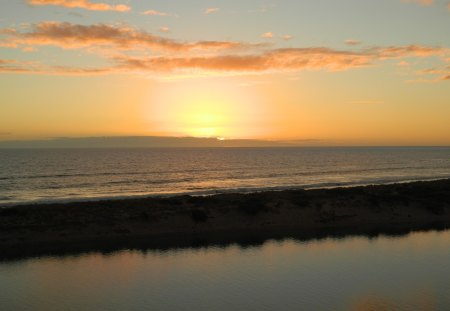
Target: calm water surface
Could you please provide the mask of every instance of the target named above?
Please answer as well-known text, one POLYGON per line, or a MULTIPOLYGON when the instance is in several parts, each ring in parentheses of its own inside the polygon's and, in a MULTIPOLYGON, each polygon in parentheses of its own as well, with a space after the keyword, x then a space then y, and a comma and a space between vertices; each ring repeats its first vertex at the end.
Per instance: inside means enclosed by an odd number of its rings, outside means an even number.
POLYGON ((0 310, 228 310, 450 310, 450 231, 437 232, 421 232, 399 237, 382 237, 371 239, 365 237, 313 240, 303 242, 291 240, 269 241, 261 246, 245 248, 235 245, 222 248, 184 249, 161 251, 123 251, 107 255, 89 254, 74 257, 42 258, 0 263, 0 310))
POLYGON ((434 179, 450 177, 450 148, 177 148, 173 149, 80 149, 0 150, 0 206, 21 202, 40 201, 76 200, 90 198, 124 197, 146 195, 190 193, 205 194, 234 191, 251 191, 263 189, 282 189, 294 187, 319 187, 362 184, 434 179))

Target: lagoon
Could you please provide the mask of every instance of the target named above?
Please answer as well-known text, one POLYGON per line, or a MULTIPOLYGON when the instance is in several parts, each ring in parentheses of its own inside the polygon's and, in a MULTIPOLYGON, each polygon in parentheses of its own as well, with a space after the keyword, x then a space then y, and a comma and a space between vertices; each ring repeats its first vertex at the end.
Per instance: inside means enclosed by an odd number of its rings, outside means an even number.
POLYGON ((0 310, 9 310, 446 310, 450 305, 450 247, 450 231, 428 231, 399 236, 380 236, 376 237, 356 236, 302 240, 289 239, 271 240, 255 245, 233 244, 229 245, 159 250, 146 249, 124 250, 111 253, 94 252, 69 256, 45 257, 0 262, 0 310))

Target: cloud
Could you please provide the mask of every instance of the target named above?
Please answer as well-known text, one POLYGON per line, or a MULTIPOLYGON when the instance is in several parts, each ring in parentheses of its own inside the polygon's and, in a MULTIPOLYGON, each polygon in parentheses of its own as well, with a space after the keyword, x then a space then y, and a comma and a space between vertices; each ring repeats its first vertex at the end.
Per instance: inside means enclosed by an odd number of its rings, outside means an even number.
POLYGON ((275 35, 271 32, 266 32, 262 34, 261 37, 264 38, 273 38, 274 36, 275 35))
MULTIPOLYGON (((153 34, 132 27, 101 24, 83 25, 59 22, 44 22, 18 29, 0 29, 0 46, 25 50, 32 50, 40 46, 54 46, 64 49, 79 49, 99 53, 97 55, 110 63, 103 68, 80 68, 64 66, 50 66, 43 64, 10 60, 0 60, 0 72, 72 75, 93 75, 113 73, 140 72, 156 73, 202 72, 230 73, 234 74, 258 72, 276 72, 310 70, 322 70, 335 71, 368 66, 374 66, 378 62, 389 59, 398 59, 397 63, 407 61, 411 58, 438 57, 443 61, 449 59, 450 53, 448 48, 434 47, 418 45, 376 47, 342 50, 325 47, 272 48, 270 44, 223 41, 198 41, 184 42, 153 34)), ((162 27, 160 31, 169 31, 168 27, 162 27)), ((448 71, 440 75, 448 77, 448 71)), ((274 37, 273 32, 266 37, 274 37)))
POLYGON ((22 66, 18 65, 18 62, 14 60, 8 60, 0 59, 0 72, 23 72, 24 70, 24 68, 22 66))
POLYGON ((90 75, 111 73, 138 72, 171 72, 189 70, 224 72, 236 72, 293 71, 308 69, 323 69, 335 71, 371 65, 371 56, 359 53, 335 50, 327 48, 292 48, 290 49, 276 49, 260 53, 245 55, 188 56, 172 57, 168 56, 140 57, 123 55, 111 58, 113 65, 105 68, 75 68, 60 66, 47 67, 36 65, 32 67, 23 64, 10 61, 1 61, 0 72, 32 73, 74 75, 90 75))
POLYGON ((450 66, 445 66, 447 67, 439 68, 430 68, 417 71, 416 74, 421 75, 426 75, 439 76, 438 80, 450 80, 450 66))
MULTIPOLYGON (((65 49, 76 49, 98 47, 108 48, 112 51, 129 50, 148 50, 164 52, 188 53, 194 51, 200 52, 205 51, 214 52, 232 50, 253 50, 269 46, 259 43, 255 44, 231 41, 205 41, 183 42, 152 34, 142 30, 126 26, 116 26, 104 24, 83 25, 64 22, 43 22, 31 26, 25 31, 9 28, 0 30, 0 46, 25 49, 41 46, 55 46, 65 49)), ((364 55, 376 55, 379 59, 393 58, 439 56, 448 55, 448 49, 416 45, 403 46, 375 47, 363 50, 364 55)), ((262 35, 268 38, 274 37, 273 33, 269 32, 262 35)))
POLYGON ((157 57, 145 57, 141 58, 124 56, 115 58, 119 68, 130 70, 157 71, 169 72, 177 70, 192 70, 246 72, 277 71, 312 69, 343 70, 345 69, 366 66, 370 65, 372 57, 363 53, 357 53, 335 50, 327 48, 291 48, 289 49, 277 49, 257 54, 245 55, 222 55, 212 56, 170 57, 163 56, 157 57))
MULTIPOLYGON (((424 6, 430 6, 436 3, 436 1, 432 0, 401 0, 402 2, 407 3, 415 3, 424 6)), ((446 6, 449 11, 450 9, 450 2, 448 2, 446 6)))
POLYGON ((161 27, 160 26, 159 30, 164 33, 166 33, 170 32, 170 31, 169 27, 165 26, 161 27))
POLYGON ((402 2, 409 3, 416 3, 421 5, 426 6, 432 5, 434 1, 432 0, 402 0, 402 2))
POLYGON ((107 24, 82 25, 63 22, 43 22, 32 26, 28 32, 19 32, 14 29, 1 29, 0 33, 7 37, 0 42, 0 46, 11 47, 42 46, 48 45, 55 46, 66 49, 71 49, 84 48, 96 46, 107 46, 114 47, 118 49, 140 49, 145 48, 153 50, 163 50, 167 51, 180 52, 192 50, 215 50, 241 48, 251 47, 253 45, 230 41, 211 41, 181 42, 159 36, 140 30, 131 27, 106 25, 107 24))
POLYGON ((78 68, 62 66, 47 66, 41 63, 37 62, 33 62, 10 60, 4 60, 0 59, 0 73, 34 74, 57 75, 96 75, 112 73, 119 72, 118 70, 112 67, 100 68, 78 68))
POLYGON ((442 56, 448 54, 449 50, 444 48, 415 45, 411 45, 407 46, 393 46, 381 48, 375 48, 371 50, 378 55, 380 59, 392 58, 413 57, 442 56))
POLYGON ((445 49, 411 45, 400 47, 382 47, 366 49, 357 52, 351 51, 339 50, 323 47, 297 48, 274 49, 257 53, 240 55, 238 54, 203 56, 193 56, 185 55, 180 57, 160 56, 151 57, 121 56, 113 58, 113 62, 117 65, 116 69, 127 71, 162 72, 190 71, 225 72, 245 73, 258 72, 273 72, 309 70, 322 70, 337 71, 374 65, 378 61, 408 57, 426 57, 444 54, 445 49))
POLYGON ((281 36, 282 39, 288 41, 294 38, 293 37, 292 35, 287 35, 289 34, 281 36))
POLYGON ((204 14, 208 15, 209 14, 216 13, 221 9, 219 8, 215 7, 217 8, 207 8, 204 12, 204 14))
POLYGON ((80 68, 64 66, 53 66, 55 67, 50 67, 43 70, 41 71, 45 74, 62 75, 79 75, 83 76, 90 75, 100 75, 116 73, 120 73, 121 71, 113 67, 97 68, 80 68))
POLYGON ((376 100, 370 99, 368 100, 356 100, 347 102, 350 104, 363 105, 373 105, 382 104, 385 102, 381 100, 376 100))
POLYGON ((0 73, 37 73, 42 72, 42 68, 41 64, 34 62, 19 61, 13 60, 0 59, 0 73))
POLYGON ((88 0, 27 0, 27 4, 38 6, 50 5, 59 6, 67 8, 80 8, 88 10, 99 11, 107 11, 126 12, 132 10, 129 6, 122 4, 115 5, 111 5, 104 3, 95 3, 88 0))
POLYGON ((156 16, 168 16, 168 14, 164 12, 162 12, 155 10, 148 10, 141 13, 141 14, 145 15, 156 16))
POLYGON ((348 39, 347 41, 346 39, 344 43, 347 45, 353 46, 360 45, 361 43, 361 41, 353 39, 348 39))
MULTIPOLYGON (((111 66, 103 68, 74 68, 62 66, 47 67, 36 63, 21 63, 9 60, 0 60, 0 72, 31 73, 73 75, 91 75, 134 72, 146 72, 161 73, 191 71, 242 73, 263 72, 274 72, 312 70, 320 70, 337 71, 374 65, 378 61, 408 57, 422 57, 442 55, 444 49, 438 48, 431 48, 413 45, 400 47, 381 47, 352 51, 339 50, 323 47, 274 49, 250 54, 207 55, 199 56, 186 53, 176 56, 172 56, 165 54, 158 56, 137 56, 119 55, 110 58, 111 66)), ((448 79, 448 66, 447 71, 438 73, 446 75, 441 80, 448 79)), ((429 70, 428 74, 438 74, 429 70)))

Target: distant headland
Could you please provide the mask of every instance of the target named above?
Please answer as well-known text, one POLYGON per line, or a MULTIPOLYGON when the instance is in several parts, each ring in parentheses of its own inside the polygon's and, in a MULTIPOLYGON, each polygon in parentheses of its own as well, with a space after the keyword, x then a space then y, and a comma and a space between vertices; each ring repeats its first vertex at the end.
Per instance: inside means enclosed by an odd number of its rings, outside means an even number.
POLYGON ((270 140, 246 139, 227 139, 220 137, 181 137, 159 136, 107 136, 103 137, 64 137, 36 140, 14 140, 0 141, 0 149, 5 148, 100 148, 172 148, 195 147, 277 147, 300 146, 306 146, 317 145, 321 140, 312 139, 286 140, 282 141, 270 140))

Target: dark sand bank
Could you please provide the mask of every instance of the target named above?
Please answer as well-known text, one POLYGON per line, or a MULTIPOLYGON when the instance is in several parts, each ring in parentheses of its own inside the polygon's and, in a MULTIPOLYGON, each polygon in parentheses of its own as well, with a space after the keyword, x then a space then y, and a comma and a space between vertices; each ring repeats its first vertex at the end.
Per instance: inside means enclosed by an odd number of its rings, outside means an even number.
POLYGON ((445 229, 450 227, 450 180, 445 180, 347 188, 304 190, 272 191, 249 194, 223 194, 206 197, 181 196, 169 198, 152 198, 19 206, 0 209, 0 260, 43 255, 74 254, 91 251, 108 252, 126 248, 143 249, 157 249, 238 243, 242 245, 258 245, 267 239, 291 237, 299 239, 306 239, 357 234, 372 236, 380 234, 403 234, 414 230, 445 229))

